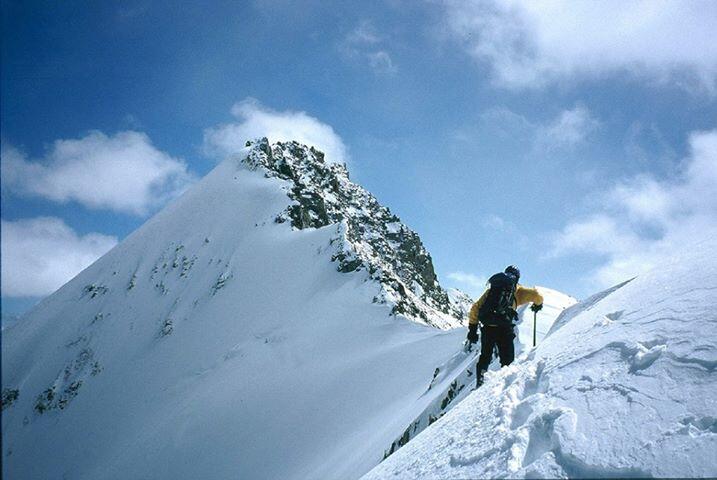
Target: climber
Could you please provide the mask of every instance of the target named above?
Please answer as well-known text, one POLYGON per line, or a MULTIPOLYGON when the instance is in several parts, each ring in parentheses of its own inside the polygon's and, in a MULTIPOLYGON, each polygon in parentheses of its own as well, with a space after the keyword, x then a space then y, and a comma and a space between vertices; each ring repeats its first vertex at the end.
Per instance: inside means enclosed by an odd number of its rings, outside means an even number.
POLYGON ((531 310, 537 312, 543 308, 543 297, 536 289, 528 288, 518 284, 520 273, 517 267, 511 265, 506 268, 504 272, 493 275, 489 280, 490 286, 473 305, 469 314, 469 323, 467 341, 471 345, 477 342, 479 338, 477 330, 480 325, 481 333, 481 352, 476 368, 476 387, 480 387, 483 382, 483 376, 491 362, 493 350, 497 346, 501 366, 506 366, 512 363, 514 359, 514 323, 517 319, 517 306, 532 302, 531 310))

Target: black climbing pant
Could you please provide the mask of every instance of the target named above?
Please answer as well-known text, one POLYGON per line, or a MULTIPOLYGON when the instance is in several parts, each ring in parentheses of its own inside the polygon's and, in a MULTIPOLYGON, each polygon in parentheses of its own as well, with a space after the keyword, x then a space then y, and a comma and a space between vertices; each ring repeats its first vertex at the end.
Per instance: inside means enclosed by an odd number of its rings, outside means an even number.
POLYGON ((512 325, 506 325, 504 326, 483 326, 481 329, 481 353, 476 367, 477 373, 477 386, 481 386, 483 379, 483 374, 488 368, 491 362, 494 349, 497 347, 500 360, 501 366, 506 366, 511 364, 514 359, 514 345, 513 340, 515 336, 512 325))

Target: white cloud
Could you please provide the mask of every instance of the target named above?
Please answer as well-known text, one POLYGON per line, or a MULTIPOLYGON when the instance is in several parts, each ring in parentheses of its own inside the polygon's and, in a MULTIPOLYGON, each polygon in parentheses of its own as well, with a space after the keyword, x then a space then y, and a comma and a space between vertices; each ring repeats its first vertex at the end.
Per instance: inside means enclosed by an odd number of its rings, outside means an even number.
POLYGON ((553 246, 552 255, 556 256, 587 251, 600 254, 615 255, 628 251, 633 251, 641 246, 641 239, 629 229, 624 229, 622 225, 609 215, 602 213, 596 213, 585 219, 568 224, 555 239, 553 246))
POLYGON ((600 126, 600 122, 592 117, 588 109, 580 105, 576 105, 573 109, 562 111, 554 120, 544 127, 539 128, 538 137, 538 141, 541 145, 551 147, 564 147, 569 148, 579 144, 585 140, 587 136, 593 132, 600 126))
MULTIPOLYGON (((553 118, 540 122, 531 120, 505 107, 492 107, 487 109, 480 114, 480 122, 478 127, 481 131, 510 140, 513 144, 524 143, 539 151, 547 150, 570 149, 585 143, 590 136, 601 127, 601 122, 583 105, 578 104, 571 108, 562 110, 553 118)), ((463 141, 470 141, 476 132, 464 128, 454 133, 454 138, 463 141)))
POLYGON ((713 40, 717 27, 717 3, 710 0, 606 0, 598 2, 590 0, 444 0, 445 18, 449 32, 475 58, 490 65, 495 84, 510 88, 534 88, 568 79, 583 78, 597 78, 610 74, 625 72, 643 78, 673 82, 689 87, 697 86, 713 92, 717 89, 717 43, 713 40))
POLYGON ((333 162, 346 162, 348 158, 347 150, 342 140, 335 132, 332 127, 301 111, 275 111, 264 106, 254 98, 248 98, 232 106, 232 113, 240 122, 224 124, 205 130, 204 135, 204 149, 207 154, 219 158, 223 158, 237 153, 244 148, 246 141, 261 137, 266 137, 271 141, 289 141, 293 140, 315 147, 326 154, 326 161, 333 162))
POLYGON ((476 298, 480 296, 486 288, 487 278, 478 276, 477 275, 460 271, 452 272, 447 275, 447 278, 455 282, 465 291, 471 296, 476 298))
POLYGON ((389 53, 383 50, 367 53, 369 65, 373 68, 375 72, 380 73, 393 74, 397 72, 397 69, 393 63, 392 59, 389 53))
POLYGON ((115 237, 92 233, 80 236, 61 220, 53 217, 39 217, 39 218, 10 221, 2 220, 2 296, 23 297, 44 296, 53 292, 117 244, 115 237))
POLYGON ((639 121, 633 121, 625 132, 624 147, 625 153, 637 164, 641 164, 653 168, 667 169, 677 161, 679 157, 672 144, 655 123, 651 123, 645 124, 639 121))
POLYGON ((383 39, 379 34, 373 24, 367 20, 363 20, 351 31, 346 35, 345 40, 346 43, 352 45, 372 45, 380 43, 383 39))
POLYGON ((608 193, 608 199, 611 204, 622 207, 632 222, 646 222, 661 226, 668 223, 675 207, 676 195, 666 189, 664 185, 650 176, 640 175, 627 182, 620 183, 608 193))
POLYGON ((346 59, 359 60, 368 64, 376 74, 383 75, 394 75, 398 70, 386 46, 388 42, 386 38, 378 32, 373 23, 367 20, 363 20, 351 31, 347 33, 338 46, 339 50, 346 59))
POLYGON ((481 137, 498 138, 507 141, 512 145, 523 144, 533 140, 537 126, 529 121, 526 117, 516 113, 503 106, 494 106, 480 112, 477 122, 473 122, 462 125, 451 132, 451 137, 457 141, 470 144, 479 141, 481 137))
POLYGON ((113 136, 109 136, 95 130, 79 140, 57 140, 43 159, 35 161, 29 160, 16 148, 4 144, 2 150, 2 185, 4 191, 42 197, 57 202, 76 201, 92 209, 106 209, 138 215, 145 215, 152 209, 181 193, 194 179, 188 171, 185 163, 155 148, 145 134, 132 131, 120 132, 113 136))
POLYGON ((697 240, 710 236, 717 236, 717 130, 693 133, 689 137, 690 152, 688 157, 683 160, 680 173, 673 178, 661 180, 645 174, 620 182, 603 195, 602 200, 595 205, 592 213, 585 218, 570 223, 554 236, 550 256, 561 256, 579 253, 599 256, 603 261, 590 275, 591 286, 606 287, 658 266, 666 258, 677 253, 697 240))
POLYGON ((532 135, 536 128, 535 124, 531 122, 525 117, 516 113, 509 109, 501 106, 502 107, 493 107, 483 111, 480 115, 481 124, 490 127, 498 129, 506 136, 515 136, 516 134, 521 137, 528 135, 532 135))
POLYGON ((487 228, 493 230, 503 231, 508 229, 512 229, 512 225, 511 225, 498 215, 494 214, 488 214, 483 220, 482 225, 487 228))

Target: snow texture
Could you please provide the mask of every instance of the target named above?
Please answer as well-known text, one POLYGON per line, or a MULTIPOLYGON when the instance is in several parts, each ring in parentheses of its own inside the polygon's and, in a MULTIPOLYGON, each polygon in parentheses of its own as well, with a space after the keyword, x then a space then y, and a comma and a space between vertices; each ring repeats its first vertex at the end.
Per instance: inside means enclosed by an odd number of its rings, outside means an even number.
POLYGON ((429 256, 417 236, 362 188, 350 182, 344 166, 323 163, 323 153, 293 142, 273 145, 263 138, 227 160, 129 237, 37 306, 2 334, 2 478, 152 479, 301 478, 357 478, 381 461, 386 448, 421 411, 413 400, 425 392, 437 365, 443 365, 458 352, 466 330, 447 331, 435 328, 461 325, 457 308, 437 282, 429 256))
POLYGON ((687 247, 683 255, 664 261, 660 268, 594 296, 564 311, 539 346, 509 367, 487 374, 485 385, 365 476, 365 480, 392 478, 558 478, 603 477, 717 477, 717 408, 715 370, 717 363, 717 322, 713 302, 717 286, 717 239, 711 238, 687 247))

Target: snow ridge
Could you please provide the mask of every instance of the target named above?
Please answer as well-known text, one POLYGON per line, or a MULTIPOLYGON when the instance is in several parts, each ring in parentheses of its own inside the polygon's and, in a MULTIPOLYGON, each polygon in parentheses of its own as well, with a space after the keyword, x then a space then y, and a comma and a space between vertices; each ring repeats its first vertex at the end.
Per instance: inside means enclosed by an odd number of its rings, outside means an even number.
MULTIPOLYGON (((391 455, 410 441, 426 428, 435 422, 465 399, 475 386, 475 368, 480 351, 480 344, 476 344, 472 350, 458 352, 446 362, 436 367, 431 381, 426 390, 416 403, 421 412, 405 429, 400 437, 396 438, 384 452, 384 459, 391 455)), ((543 287, 536 287, 544 297, 544 307, 537 316, 537 341, 541 343, 546 333, 564 311, 576 303, 574 298, 557 291, 543 287)), ((519 309, 519 316, 516 328, 515 351, 519 353, 531 349, 533 314, 525 305, 519 309)), ((453 289, 448 292, 458 305, 462 305, 467 315, 473 301, 463 292, 453 289)), ((494 370, 499 368, 499 362, 493 361, 490 368, 494 370)))
POLYGON ((386 207, 381 205, 371 193, 351 181, 345 163, 327 163, 322 152, 297 142, 284 142, 270 143, 266 137, 252 142, 247 142, 248 154, 242 161, 252 170, 263 169, 266 177, 276 177, 288 182, 284 189, 293 202, 275 217, 276 223, 290 222, 295 229, 319 228, 338 223, 337 233, 331 241, 336 250, 332 257, 341 273, 364 271, 381 284, 381 292, 373 298, 375 303, 393 305, 392 314, 403 315, 415 321, 441 328, 452 328, 465 324, 467 317, 462 297, 455 304, 438 282, 431 258, 417 234, 405 225, 386 207))
POLYGON ((717 326, 712 297, 717 288, 717 239, 712 238, 688 247, 682 257, 665 260, 660 269, 622 283, 564 311, 542 343, 517 362, 497 372, 488 372, 485 385, 364 477, 368 480, 386 478, 490 478, 715 477, 717 473, 717 429, 715 393, 717 361, 717 326))

